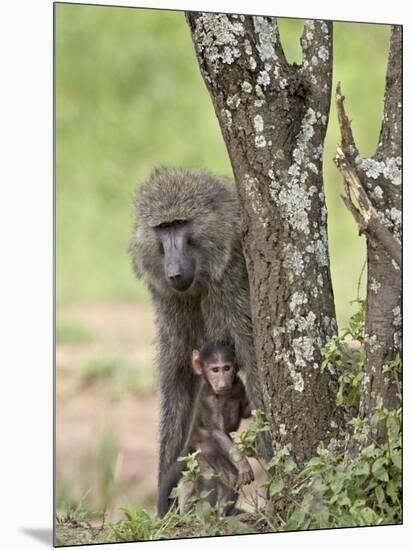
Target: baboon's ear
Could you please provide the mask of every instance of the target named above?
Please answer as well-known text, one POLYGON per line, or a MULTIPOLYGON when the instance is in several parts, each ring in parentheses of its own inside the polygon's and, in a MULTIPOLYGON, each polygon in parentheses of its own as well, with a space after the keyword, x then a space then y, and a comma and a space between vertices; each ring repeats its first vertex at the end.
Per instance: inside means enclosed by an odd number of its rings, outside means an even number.
POLYGON ((193 350, 192 353, 192 365, 194 372, 198 375, 202 376, 203 374, 202 363, 200 357, 199 351, 197 350, 193 350))

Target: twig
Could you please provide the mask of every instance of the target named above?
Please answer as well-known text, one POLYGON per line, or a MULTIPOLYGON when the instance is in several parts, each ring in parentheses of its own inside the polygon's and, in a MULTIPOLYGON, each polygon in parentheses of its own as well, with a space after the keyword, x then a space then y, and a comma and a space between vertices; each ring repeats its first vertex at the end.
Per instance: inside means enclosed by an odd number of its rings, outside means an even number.
POLYGON ((381 244, 386 251, 395 261, 401 267, 401 246, 388 229, 383 225, 362 184, 355 169, 345 155, 342 149, 338 147, 334 162, 344 177, 345 183, 354 195, 357 201, 359 208, 355 206, 348 194, 342 198, 347 207, 351 212, 358 226, 360 234, 365 233, 381 244))
POLYGON ((367 263, 367 259, 365 259, 362 267, 358 281, 357 290, 357 300, 359 303, 360 299, 360 290, 362 277, 366 267, 367 263))
POLYGON ((345 112, 344 106, 344 102, 345 96, 342 95, 341 90, 341 84, 339 81, 336 88, 336 102, 338 119, 339 125, 341 132, 341 145, 343 150, 347 156, 355 156, 358 152, 355 143, 351 127, 351 124, 345 112))
POLYGON ((344 97, 341 92, 340 82, 336 89, 336 104, 341 136, 341 147, 337 147, 337 154, 333 160, 343 176, 346 195, 341 197, 348 209, 352 214, 358 226, 359 234, 364 233, 375 240, 380 243, 393 260, 401 267, 401 245, 393 236, 389 230, 383 225, 362 184, 356 170, 353 165, 352 161, 357 153, 350 122, 346 114, 344 107, 344 97), (354 204, 351 193, 353 193, 358 205, 354 204))

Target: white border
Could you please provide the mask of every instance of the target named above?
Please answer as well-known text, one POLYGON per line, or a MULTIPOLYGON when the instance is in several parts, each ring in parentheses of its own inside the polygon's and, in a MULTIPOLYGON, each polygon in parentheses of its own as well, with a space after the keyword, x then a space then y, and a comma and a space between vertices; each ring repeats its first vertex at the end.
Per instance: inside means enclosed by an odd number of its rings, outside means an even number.
MULTIPOLYGON (((0 28, 1 54, 0 75, 1 81, 0 242, 1 384, 1 471, 2 475, 0 520, 1 524, 0 542, 3 548, 42 548, 46 543, 25 533, 24 529, 43 530, 52 528, 52 269, 53 261, 52 232, 52 0, 21 0, 1 4, 0 28)), ((411 163, 407 153, 410 149, 411 109, 412 55, 411 20, 408 14, 408 3, 397 0, 385 3, 355 0, 335 3, 320 0, 288 2, 270 5, 263 0, 214 1, 185 0, 119 1, 115 5, 253 13, 267 13, 282 16, 399 23, 404 24, 405 137, 404 142, 405 162, 404 173, 405 179, 404 212, 412 203, 411 163)), ((332 547, 336 549, 367 546, 375 549, 406 548, 406 540, 412 539, 412 460, 409 419, 413 418, 410 401, 406 398, 404 440, 405 454, 405 522, 404 526, 250 536, 143 543, 145 548, 206 548, 213 543, 216 548, 241 548, 256 545, 264 547, 320 549, 332 547)), ((405 253, 404 310, 405 335, 412 334, 408 305, 411 292, 407 287, 410 266, 408 244, 411 240, 411 223, 406 215, 404 249, 405 253)), ((406 365, 405 380, 405 398, 411 389, 410 343, 406 337, 404 357, 406 365)), ((106 546, 108 548, 137 548, 138 543, 106 546)))

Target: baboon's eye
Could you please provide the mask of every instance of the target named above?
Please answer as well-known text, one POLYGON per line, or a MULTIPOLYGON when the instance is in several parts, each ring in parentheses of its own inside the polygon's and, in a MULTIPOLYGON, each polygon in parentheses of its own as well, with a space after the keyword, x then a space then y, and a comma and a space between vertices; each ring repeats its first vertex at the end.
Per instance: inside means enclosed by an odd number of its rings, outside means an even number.
POLYGON ((164 250, 163 245, 161 241, 158 241, 158 250, 161 256, 164 256, 164 250))
POLYGON ((228 371, 232 368, 228 365, 225 365, 224 370, 224 371, 228 371))
POLYGON ((211 369, 213 370, 212 371, 215 373, 219 372, 219 369, 216 367, 215 367, 211 369))

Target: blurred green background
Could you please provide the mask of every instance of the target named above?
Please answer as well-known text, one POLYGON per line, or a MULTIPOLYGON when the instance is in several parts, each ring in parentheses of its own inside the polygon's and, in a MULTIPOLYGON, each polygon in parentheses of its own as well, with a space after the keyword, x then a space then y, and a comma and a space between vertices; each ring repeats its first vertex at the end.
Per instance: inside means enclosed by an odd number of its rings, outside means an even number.
MULTIPOLYGON (((156 491, 158 401, 155 391, 153 360, 153 314, 147 290, 134 278, 126 248, 133 228, 132 191, 155 166, 197 167, 231 177, 231 168, 210 99, 199 72, 190 35, 183 13, 157 10, 55 4, 56 58, 56 177, 57 235, 56 464, 57 512, 63 522, 91 516, 118 518, 120 507, 129 501, 149 508, 154 506, 156 491)), ((381 121, 389 32, 389 26, 364 24, 334 23, 334 87, 340 80, 356 139, 362 155, 371 155, 375 150, 381 121)), ((339 327, 345 327, 354 307, 349 303, 356 298, 358 281, 365 255, 365 244, 339 196, 343 183, 332 161, 339 137, 333 101, 325 149, 324 172, 328 209, 330 256, 339 327)), ((299 20, 280 19, 281 38, 289 61, 301 62, 299 38, 304 23, 299 20)))
MULTIPOLYGON (((56 4, 57 166, 57 305, 117 301, 138 302, 148 300, 146 291, 133 277, 126 249, 132 226, 131 194, 137 183, 145 179, 154 166, 202 167, 227 176, 232 176, 227 154, 210 99, 199 72, 188 28, 181 12, 56 4)), ((361 154, 370 156, 376 148, 382 113, 384 84, 388 47, 389 25, 334 23, 334 66, 333 85, 341 81, 348 111, 361 154)), ((334 102, 332 102, 325 152, 325 179, 329 216, 329 237, 332 275, 340 327, 345 324, 351 311, 350 300, 354 300, 365 251, 364 238, 358 237, 354 222, 339 198, 341 179, 331 160, 339 140, 334 102)), ((289 61, 301 62, 299 37, 303 24, 301 20, 280 19, 281 38, 289 61)))

